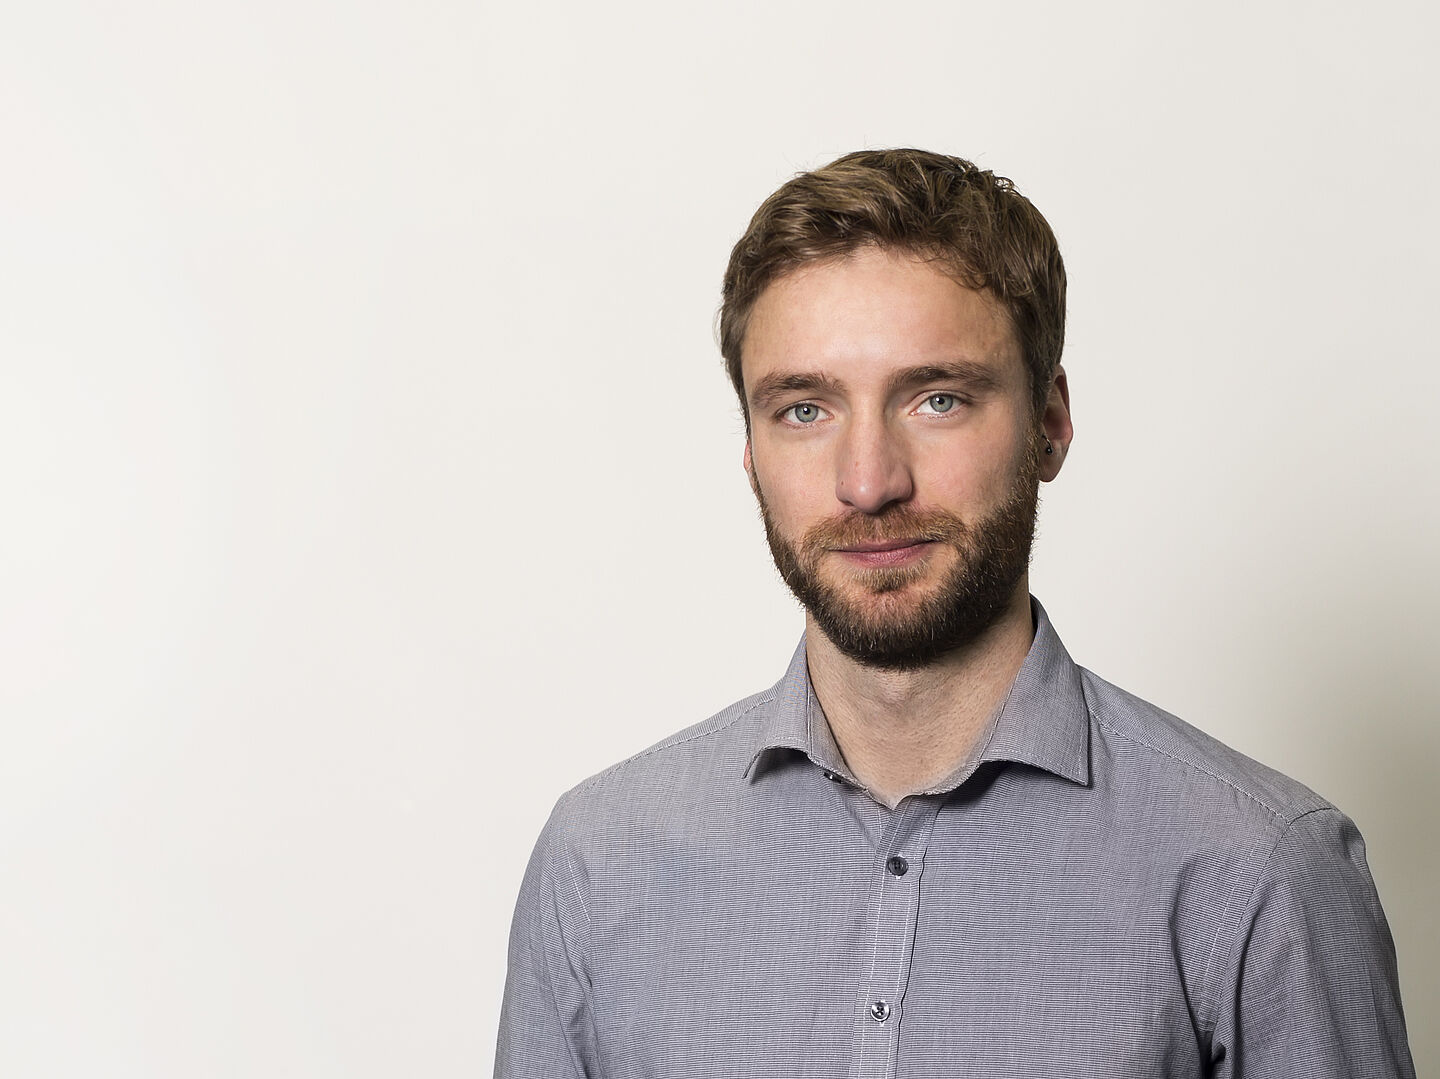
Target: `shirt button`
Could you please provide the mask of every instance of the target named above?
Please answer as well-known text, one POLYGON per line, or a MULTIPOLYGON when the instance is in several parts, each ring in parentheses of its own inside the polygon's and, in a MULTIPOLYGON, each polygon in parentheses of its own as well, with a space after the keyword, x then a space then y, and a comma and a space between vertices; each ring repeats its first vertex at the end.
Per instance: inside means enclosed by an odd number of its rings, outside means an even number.
POLYGON ((822 770, 823 777, 829 780, 838 783, 842 782, 841 777, 835 773, 829 770, 822 770))
POLYGON ((888 1002, 882 1000, 874 1002, 870 1006, 869 1011, 873 1019, 879 1023, 884 1023, 888 1018, 891 1012, 891 1007, 888 1002))
POLYGON ((908 863, 905 858, 898 856, 891 856, 886 863, 886 869, 892 875, 898 877, 905 875, 908 870, 908 863))

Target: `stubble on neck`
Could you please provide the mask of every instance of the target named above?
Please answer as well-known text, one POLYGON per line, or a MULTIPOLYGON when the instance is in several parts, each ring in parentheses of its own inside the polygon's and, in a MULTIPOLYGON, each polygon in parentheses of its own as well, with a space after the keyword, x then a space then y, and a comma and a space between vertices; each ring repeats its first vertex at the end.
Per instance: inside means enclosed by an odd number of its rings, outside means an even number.
POLYGON ((974 753, 992 715, 1000 707, 1032 644, 1034 631, 1026 574, 1003 611, 983 634, 919 669, 886 670, 858 662, 836 647, 807 613, 807 660, 811 683, 848 768, 876 800, 893 808, 905 796, 926 790, 955 771, 974 753))

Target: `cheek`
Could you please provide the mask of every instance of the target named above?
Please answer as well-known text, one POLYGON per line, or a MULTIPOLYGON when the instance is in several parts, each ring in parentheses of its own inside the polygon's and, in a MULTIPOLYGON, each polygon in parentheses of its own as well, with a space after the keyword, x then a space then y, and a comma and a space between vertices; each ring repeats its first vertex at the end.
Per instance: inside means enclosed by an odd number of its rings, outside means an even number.
POLYGON ((761 480, 761 486, 771 517, 787 531, 797 532, 828 512, 830 501, 822 497, 817 484, 797 483, 794 474, 788 474, 775 481, 761 480))
POLYGON ((954 446, 946 452, 927 455, 916 485, 917 495, 920 499, 960 506, 988 506, 1008 497, 1027 464, 1026 445, 1022 440, 1006 439, 954 446))
POLYGON ((818 455, 788 454, 776 456, 762 447, 752 452, 751 482, 763 497, 772 518, 787 531, 801 530, 805 525, 834 512, 834 478, 822 465, 818 455))

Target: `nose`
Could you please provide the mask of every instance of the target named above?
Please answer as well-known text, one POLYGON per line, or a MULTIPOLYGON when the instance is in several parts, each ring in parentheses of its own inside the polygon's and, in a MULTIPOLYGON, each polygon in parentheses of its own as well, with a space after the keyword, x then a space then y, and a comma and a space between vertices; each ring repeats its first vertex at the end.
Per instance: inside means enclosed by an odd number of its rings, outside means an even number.
POLYGON ((838 446, 836 496, 839 501, 862 513, 877 514, 892 503, 906 501, 914 495, 913 479, 905 451, 896 436, 883 421, 855 423, 838 446))

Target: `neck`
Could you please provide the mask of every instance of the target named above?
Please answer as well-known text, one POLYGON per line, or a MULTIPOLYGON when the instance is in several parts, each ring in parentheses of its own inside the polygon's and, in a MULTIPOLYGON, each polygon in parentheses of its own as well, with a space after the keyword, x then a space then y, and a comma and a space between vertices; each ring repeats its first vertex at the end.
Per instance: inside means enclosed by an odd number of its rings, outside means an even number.
POLYGON ((1029 651, 1034 634, 1026 581, 1022 581, 1006 610, 982 636, 926 667, 902 672, 869 667, 839 652, 807 616, 807 660, 811 683, 847 765, 875 799, 893 808, 902 798, 926 789, 954 771, 971 754, 991 715, 1002 701, 1029 651))

